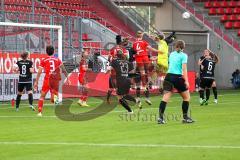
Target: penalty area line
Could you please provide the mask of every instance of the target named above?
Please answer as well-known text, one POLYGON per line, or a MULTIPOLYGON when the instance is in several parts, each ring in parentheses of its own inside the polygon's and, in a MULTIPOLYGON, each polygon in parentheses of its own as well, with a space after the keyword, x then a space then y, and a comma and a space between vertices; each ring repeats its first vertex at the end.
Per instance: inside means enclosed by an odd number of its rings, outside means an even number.
POLYGON ((128 147, 147 148, 193 148, 212 149, 240 149, 240 146, 224 145, 190 145, 172 144, 123 144, 119 143, 115 144, 109 143, 90 143, 72 142, 21 142, 23 141, 8 142, 0 141, 0 145, 53 145, 72 146, 77 146, 96 147, 128 147))

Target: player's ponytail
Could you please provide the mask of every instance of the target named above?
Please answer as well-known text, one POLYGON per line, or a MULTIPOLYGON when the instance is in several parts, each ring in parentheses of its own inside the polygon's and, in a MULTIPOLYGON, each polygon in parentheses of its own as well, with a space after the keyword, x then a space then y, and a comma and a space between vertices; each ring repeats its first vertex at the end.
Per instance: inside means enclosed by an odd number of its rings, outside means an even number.
POLYGON ((182 40, 178 40, 175 45, 175 48, 178 53, 182 52, 184 50, 185 46, 185 42, 182 40))
POLYGON ((214 55, 212 56, 214 61, 217 63, 218 63, 220 59, 219 58, 216 54, 212 54, 214 55))

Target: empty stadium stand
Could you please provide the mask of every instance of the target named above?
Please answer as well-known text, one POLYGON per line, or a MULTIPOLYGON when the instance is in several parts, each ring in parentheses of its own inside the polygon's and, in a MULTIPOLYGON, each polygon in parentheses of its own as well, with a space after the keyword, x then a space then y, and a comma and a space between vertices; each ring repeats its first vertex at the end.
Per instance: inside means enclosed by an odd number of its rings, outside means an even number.
POLYGON ((240 52, 240 19, 240 0, 176 0, 177 3, 181 6, 186 9, 190 12, 195 15, 195 17, 214 32, 234 48, 240 52))
MULTIPOLYGON (((30 21, 35 23, 48 24, 52 21, 54 21, 54 24, 61 23, 61 19, 57 23, 59 17, 52 20, 49 15, 53 16, 58 15, 65 17, 79 17, 93 20, 97 22, 106 27, 117 34, 120 34, 126 37, 132 37, 134 34, 132 30, 106 7, 102 4, 100 0, 94 0, 94 2, 90 0, 86 1, 87 0, 67 0, 69 1, 61 0, 43 0, 39 1, 25 0, 5 0, 4 5, 4 10, 8 13, 6 18, 12 21, 16 21, 17 18, 17 22, 23 22, 25 23, 30 21)), ((83 47, 90 48, 102 48, 101 42, 94 42, 94 39, 90 38, 87 33, 82 33, 83 47)), ((78 32, 72 30, 73 43, 72 45, 76 48, 79 46, 79 39, 80 37, 78 32)), ((67 40, 69 39, 68 28, 67 26, 63 37, 67 40)))

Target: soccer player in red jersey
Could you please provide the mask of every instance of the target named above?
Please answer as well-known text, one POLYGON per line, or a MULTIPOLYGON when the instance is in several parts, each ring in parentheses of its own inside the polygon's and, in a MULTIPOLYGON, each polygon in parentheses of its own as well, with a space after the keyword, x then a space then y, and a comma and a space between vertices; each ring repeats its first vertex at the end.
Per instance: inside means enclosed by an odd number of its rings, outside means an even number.
POLYGON ((45 75, 40 98, 38 102, 38 116, 42 116, 42 110, 45 97, 49 90, 51 93, 51 102, 53 102, 57 101, 58 97, 56 96, 58 95, 59 83, 61 79, 61 69, 62 71, 67 78, 68 74, 62 62, 59 58, 56 58, 52 55, 54 55, 54 47, 52 46, 48 46, 47 45, 46 50, 48 56, 45 59, 41 60, 37 75, 36 80, 34 84, 34 89, 37 90, 39 79, 42 72, 45 71, 45 75))
POLYGON ((81 95, 79 100, 78 103, 81 106, 86 107, 90 106, 87 103, 88 93, 87 89, 87 85, 86 72, 88 69, 87 61, 86 61, 88 56, 88 52, 86 49, 82 55, 82 57, 79 68, 79 75, 78 77, 79 83, 81 86, 81 95))
MULTIPOLYGON (((158 50, 151 47, 143 38, 144 33, 140 31, 138 31, 137 34, 137 38, 135 42, 133 44, 133 48, 136 53, 135 56, 136 63, 137 65, 137 69, 140 73, 141 75, 141 79, 143 87, 145 91, 144 91, 146 98, 145 100, 147 104, 151 105, 152 103, 149 98, 149 94, 148 81, 148 75, 149 65, 151 61, 150 60, 149 56, 148 51, 156 52, 160 52, 158 50)), ((139 83, 136 92, 137 96, 137 100, 141 101, 140 100, 140 85, 139 83)))

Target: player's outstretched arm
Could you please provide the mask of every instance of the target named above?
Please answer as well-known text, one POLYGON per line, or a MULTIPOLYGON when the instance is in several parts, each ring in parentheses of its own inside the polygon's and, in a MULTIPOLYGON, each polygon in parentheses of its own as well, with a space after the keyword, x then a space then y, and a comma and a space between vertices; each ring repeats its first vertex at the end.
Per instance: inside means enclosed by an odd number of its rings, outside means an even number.
POLYGON ((38 69, 36 80, 34 84, 34 89, 37 90, 38 84, 39 79, 43 69, 44 68, 40 67, 38 69))
POLYGON ((149 50, 153 52, 158 52, 160 51, 154 48, 149 45, 147 48, 149 50))

